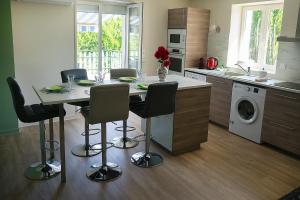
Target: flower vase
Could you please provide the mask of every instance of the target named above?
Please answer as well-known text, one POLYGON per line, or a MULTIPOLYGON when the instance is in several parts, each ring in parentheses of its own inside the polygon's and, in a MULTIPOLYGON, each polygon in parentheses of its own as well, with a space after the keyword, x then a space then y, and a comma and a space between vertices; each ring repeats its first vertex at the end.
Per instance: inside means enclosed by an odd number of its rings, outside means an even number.
POLYGON ((164 81, 165 81, 167 73, 168 73, 168 69, 166 67, 160 66, 158 69, 158 73, 159 81, 163 82, 164 81))

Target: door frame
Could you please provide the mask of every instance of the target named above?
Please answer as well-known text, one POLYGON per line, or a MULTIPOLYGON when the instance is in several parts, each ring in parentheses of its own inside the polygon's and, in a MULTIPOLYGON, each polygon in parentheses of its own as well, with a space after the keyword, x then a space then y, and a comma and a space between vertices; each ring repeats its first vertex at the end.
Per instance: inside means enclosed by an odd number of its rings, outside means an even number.
POLYGON ((143 48, 143 25, 144 13, 143 9, 144 7, 144 3, 143 2, 139 3, 129 4, 127 7, 126 24, 126 62, 125 68, 128 68, 129 58, 129 38, 128 40, 129 34, 129 23, 130 25, 129 16, 129 9, 132 8, 137 7, 139 8, 141 12, 140 16, 141 20, 140 32, 139 43, 140 41, 139 50, 139 58, 138 69, 135 70, 140 71, 141 71, 143 67, 142 68, 143 48))

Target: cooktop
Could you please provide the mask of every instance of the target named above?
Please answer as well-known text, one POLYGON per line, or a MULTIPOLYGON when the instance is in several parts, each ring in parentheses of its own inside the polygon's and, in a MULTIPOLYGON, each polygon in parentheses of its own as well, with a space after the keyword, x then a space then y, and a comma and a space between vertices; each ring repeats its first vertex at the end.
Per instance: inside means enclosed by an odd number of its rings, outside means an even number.
POLYGON ((281 87, 286 88, 297 90, 300 90, 300 83, 288 82, 279 82, 281 83, 276 83, 273 85, 281 87))

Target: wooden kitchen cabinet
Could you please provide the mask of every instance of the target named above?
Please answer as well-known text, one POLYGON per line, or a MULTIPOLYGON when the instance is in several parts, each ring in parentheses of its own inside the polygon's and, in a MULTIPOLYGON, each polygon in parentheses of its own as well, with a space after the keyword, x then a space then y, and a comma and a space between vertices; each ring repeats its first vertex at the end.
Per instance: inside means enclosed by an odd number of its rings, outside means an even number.
POLYGON ((168 12, 168 28, 171 29, 186 29, 187 27, 187 8, 179 8, 175 9, 169 9, 168 12))
POLYGON ((210 10, 206 9, 196 8, 179 8, 175 9, 168 9, 168 29, 186 29, 186 37, 185 62, 184 66, 192 68, 199 68, 199 59, 207 57, 207 45, 209 28, 210 20, 210 10))
POLYGON ((265 103, 263 123, 262 130, 262 141, 298 155, 300 155, 300 94, 273 89, 268 89, 267 91, 265 103))
POLYGON ((207 76, 206 81, 213 84, 212 86, 211 93, 210 109, 210 113, 209 117, 210 121, 214 122, 225 127, 229 127, 230 112, 231 104, 232 87, 233 81, 231 80, 219 77, 211 76, 207 76))

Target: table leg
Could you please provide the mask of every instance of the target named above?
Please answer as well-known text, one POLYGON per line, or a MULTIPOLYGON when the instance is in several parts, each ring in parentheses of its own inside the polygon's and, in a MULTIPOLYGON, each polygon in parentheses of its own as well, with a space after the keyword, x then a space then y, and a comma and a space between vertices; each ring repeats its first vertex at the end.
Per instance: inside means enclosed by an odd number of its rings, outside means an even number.
POLYGON ((64 107, 62 103, 60 104, 59 105, 59 127, 60 145, 60 149, 61 167, 61 183, 65 183, 66 181, 66 175, 65 158, 65 146, 64 129, 64 107))

